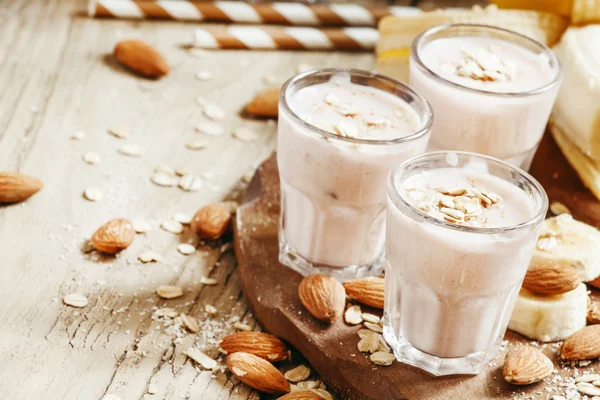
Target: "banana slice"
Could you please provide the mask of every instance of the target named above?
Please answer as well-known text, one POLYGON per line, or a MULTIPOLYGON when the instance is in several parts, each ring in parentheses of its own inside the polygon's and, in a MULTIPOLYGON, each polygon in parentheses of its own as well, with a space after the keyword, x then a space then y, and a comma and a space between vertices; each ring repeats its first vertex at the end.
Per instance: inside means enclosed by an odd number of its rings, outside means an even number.
POLYGON ((596 228, 576 220, 569 214, 563 214, 547 219, 543 222, 534 253, 530 265, 537 264, 546 261, 555 261, 573 266, 578 271, 581 281, 586 282, 596 279, 600 274, 600 233, 596 228))
POLYGON ((521 289, 515 304, 509 323, 508 328, 531 339, 547 342, 562 340, 566 338, 576 331, 586 326, 587 308, 587 290, 586 285, 582 283, 575 290, 559 295, 538 295, 526 289, 521 289))
POLYGON ((397 16, 387 16, 380 21, 379 27, 380 37, 376 46, 377 58, 377 70, 381 72, 403 80, 408 80, 408 64, 410 48, 414 40, 419 34, 428 29, 439 25, 453 23, 476 23, 497 26, 529 36, 547 45, 552 45, 558 41, 568 25, 568 19, 551 13, 534 11, 512 10, 499 10, 494 4, 483 9, 479 6, 475 6, 471 9, 461 8, 442 9, 415 15, 397 16))
POLYGON ((585 27, 571 27, 566 31, 561 40, 553 49, 560 61, 564 72, 564 78, 553 110, 552 123, 560 129, 566 135, 570 142, 574 144, 586 155, 598 163, 600 159, 600 103, 598 99, 600 95, 600 58, 597 51, 600 47, 600 25, 590 25, 585 27))

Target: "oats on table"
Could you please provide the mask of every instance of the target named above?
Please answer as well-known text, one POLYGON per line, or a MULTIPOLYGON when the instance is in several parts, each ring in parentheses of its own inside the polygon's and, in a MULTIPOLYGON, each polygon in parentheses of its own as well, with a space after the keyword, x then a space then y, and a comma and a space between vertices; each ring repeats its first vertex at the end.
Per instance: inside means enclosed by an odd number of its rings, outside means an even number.
POLYGON ((222 125, 212 122, 205 122, 198 124, 195 128, 198 132, 206 135, 213 136, 218 136, 222 135, 225 131, 224 127, 222 125))
POLYGON ((156 172, 158 173, 154 173, 151 177, 151 182, 159 186, 164 187, 171 187, 175 186, 178 182, 178 180, 173 176, 169 174, 162 172, 156 172))
POLYGON ((154 170, 155 173, 160 173, 168 175, 173 175, 175 174, 175 170, 172 167, 164 165, 158 165, 154 170))
POLYGON ((200 328, 198 323, 196 319, 184 313, 183 312, 180 316, 182 320, 183 323, 188 330, 193 333, 197 333, 198 332, 200 328))
POLYGON ((361 316, 362 312, 360 306, 356 305, 353 305, 349 307, 345 310, 344 317, 345 322, 351 325, 356 325, 362 323, 363 319, 361 316))
POLYGON ((177 246, 177 250, 182 254, 185 255, 189 255, 193 254, 196 250, 195 246, 185 243, 181 243, 177 246))
POLYGON ((216 315, 218 311, 214 306, 210 304, 206 304, 204 308, 205 312, 206 312, 210 315, 216 315))
POLYGON ((204 140, 193 139, 195 140, 188 141, 185 146, 189 149, 192 150, 199 150, 207 148, 208 142, 204 140))
POLYGON ((91 187, 84 190, 84 196, 87 200, 95 202, 97 201, 101 201, 103 197, 103 193, 102 192, 99 188, 91 187))
POLYGON ((220 107, 216 105, 209 103, 208 103, 204 105, 203 110, 205 116, 210 119, 214 121, 217 120, 222 120, 225 116, 225 111, 220 107))
POLYGON ((141 218, 133 218, 131 221, 133 228, 136 233, 145 233, 151 230, 152 228, 151 226, 145 219, 141 218))
POLYGON ((88 299, 84 295, 76 293, 70 293, 72 294, 67 294, 63 299, 64 304, 77 308, 82 308, 87 306, 88 304, 88 299))
POLYGON ((162 260, 162 255, 156 252, 151 250, 147 250, 147 251, 142 252, 138 257, 139 260, 144 263, 157 262, 161 262, 162 260))
POLYGON ((552 214, 554 215, 567 214, 571 214, 571 212, 569 208, 563 204, 557 201, 555 201, 550 204, 549 208, 552 214))
POLYGON ((161 225, 162 229, 174 234, 180 234, 182 233, 184 229, 182 224, 176 221, 170 220, 166 221, 164 221, 161 225))
POLYGON ((144 155, 145 151, 141 146, 133 143, 129 143, 122 145, 118 150, 121 154, 132 157, 140 157, 144 155))
POLYGON ((184 352, 187 356, 198 364, 205 369, 212 370, 218 366, 217 362, 201 351, 195 347, 190 347, 184 352))
POLYGON ((160 285, 156 290, 156 294, 160 297, 164 299, 172 299, 180 297, 184 294, 181 288, 177 286, 171 285, 160 285))
POLYGON ((240 322, 236 322, 234 325, 234 329, 235 328, 242 331, 250 331, 253 329, 248 325, 240 322))
POLYGON ((259 136, 258 135, 257 133, 248 128, 242 127, 240 127, 235 129, 232 133, 233 136, 237 139, 244 142, 251 142, 257 140, 259 136))
POLYGON ((284 376, 288 381, 296 383, 303 381, 309 378, 311 373, 310 369, 304 365, 300 365, 286 372, 284 376))
POLYGON ((375 324, 379 324, 379 323, 381 319, 379 316, 369 313, 362 313, 362 319, 367 322, 375 324))
POLYGON ((373 332, 380 333, 382 332, 382 328, 379 324, 368 322, 364 322, 364 326, 373 331, 373 332))
POLYGON ((94 152, 88 152, 83 155, 83 159, 87 164, 94 165, 98 164, 100 161, 100 156, 98 153, 94 152))
POLYGON ((187 191, 194 192, 200 190, 203 186, 203 181, 200 177, 190 174, 182 176, 179 180, 178 185, 182 190, 187 191))
POLYGON ((199 281, 200 283, 200 284, 212 286, 217 284, 217 280, 213 278, 210 278, 202 276, 199 281))
POLYGON ((108 133, 117 138, 122 139, 127 139, 130 135, 128 131, 127 130, 117 129, 108 129, 108 133))
POLYGON ((212 74, 210 71, 200 71, 195 74, 196 79, 197 79, 201 81, 206 81, 211 79, 213 75, 212 74))
POLYGON ((372 363, 383 366, 388 366, 392 364, 395 359, 395 357, 392 353, 382 352, 379 351, 372 354, 371 353, 370 359, 372 363))
POLYGON ((189 225, 191 222, 193 217, 190 215, 181 212, 177 212, 173 217, 173 220, 185 225, 189 225))
POLYGON ((75 131, 70 137, 71 140, 77 140, 75 141, 82 140, 85 138, 85 134, 81 131, 75 131))

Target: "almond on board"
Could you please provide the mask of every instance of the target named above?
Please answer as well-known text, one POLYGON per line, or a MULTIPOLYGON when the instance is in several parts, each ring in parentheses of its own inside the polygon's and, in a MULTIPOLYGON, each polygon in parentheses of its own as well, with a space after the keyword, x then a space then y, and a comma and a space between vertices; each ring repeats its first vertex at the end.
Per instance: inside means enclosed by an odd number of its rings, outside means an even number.
POLYGON ((344 288, 341 283, 334 278, 329 276, 318 274, 306 276, 301 282, 298 291, 300 299, 305 308, 316 318, 322 322, 331 323, 338 319, 344 312, 346 294, 344 288))
POLYGON ((14 172, 0 172, 0 203, 15 203, 23 201, 27 199, 39 191, 43 187, 43 183, 39 179, 14 172))
POLYGON ((149 45, 139 40, 123 40, 116 45, 114 51, 114 58, 120 63, 131 70, 143 76, 156 79, 166 75, 170 69, 162 55, 155 49, 149 45))
POLYGON ((200 238, 205 239, 212 240, 220 238, 228 228, 231 220, 231 214, 228 208, 221 204, 212 204, 203 207, 198 210, 192 219, 191 228, 200 238))
POLYGON ((120 219, 114 219, 101 226, 94 234, 91 239, 90 243, 94 249, 109 254, 115 254, 127 248, 134 241, 135 232, 130 221, 126 219, 118 218, 120 219))
POLYGON ((525 385, 541 381, 552 373, 554 369, 552 361, 538 349, 532 346, 521 345, 520 347, 510 350, 505 357, 503 368, 503 376, 506 381, 512 384, 519 385, 525 385))
POLYGON ((221 348, 229 353, 242 352, 253 354, 266 360, 272 362, 282 361, 288 357, 288 351, 284 343, 276 337, 272 335, 260 332, 246 332, 242 331, 234 334, 229 335, 223 338, 219 345, 221 348))
POLYGON ((344 287, 348 296, 363 304, 376 308, 383 309, 384 305, 384 296, 385 282, 383 278, 373 277, 369 277, 367 278, 361 278, 344 282, 344 287))
POLYGON ((267 361, 255 355, 243 352, 236 352, 227 356, 226 360, 226 364, 228 368, 237 379, 249 386, 264 393, 276 394, 277 393, 286 393, 290 391, 290 386, 288 382, 280 371, 267 361))
POLYGON ((563 342, 560 352, 562 359, 569 360, 587 360, 600 357, 600 325, 589 325, 575 332, 563 342))

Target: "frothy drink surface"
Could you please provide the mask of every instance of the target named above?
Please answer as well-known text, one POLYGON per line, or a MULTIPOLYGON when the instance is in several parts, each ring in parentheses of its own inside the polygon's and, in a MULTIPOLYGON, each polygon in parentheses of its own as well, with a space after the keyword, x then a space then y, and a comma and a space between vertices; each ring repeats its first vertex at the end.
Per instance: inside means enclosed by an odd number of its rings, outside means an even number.
MULTIPOLYGON (((425 221, 421 218, 412 218, 389 202, 386 279, 386 308, 394 334, 404 338, 416 348, 426 353, 443 358, 464 357, 479 353, 487 354, 503 336, 537 236, 536 229, 519 230, 509 234, 475 233, 463 231, 425 221)), ((496 228, 514 226, 531 220, 536 214, 536 203, 525 191, 514 185, 477 168, 439 168, 415 174, 396 186, 399 193, 409 204, 438 220, 448 222, 457 227, 496 228)))
MULTIPOLYGON (((427 143, 428 135, 403 143, 378 145, 348 142, 334 138, 327 138, 294 120, 280 108, 278 134, 278 160, 282 197, 282 229, 288 246, 310 262, 335 267, 368 265, 381 256, 383 249, 387 178, 391 169, 409 157, 423 152, 427 143)), ((341 137, 382 140, 394 139, 415 133, 423 123, 411 106, 398 97, 378 89, 352 83, 348 75, 340 74, 326 82, 303 88, 292 94, 288 100, 291 110, 303 121, 341 137)))
POLYGON ((497 93, 521 93, 540 88, 551 82, 555 74, 548 66, 548 58, 544 55, 536 54, 522 46, 499 39, 488 37, 473 37, 467 36, 437 39, 426 45, 420 52, 420 56, 424 64, 435 73, 450 81, 466 87, 497 93))

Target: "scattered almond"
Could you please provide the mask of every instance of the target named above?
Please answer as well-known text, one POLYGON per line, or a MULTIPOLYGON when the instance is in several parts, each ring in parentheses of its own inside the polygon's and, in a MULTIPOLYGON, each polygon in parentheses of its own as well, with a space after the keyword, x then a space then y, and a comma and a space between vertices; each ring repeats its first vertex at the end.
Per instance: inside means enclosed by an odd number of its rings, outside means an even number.
POLYGON ((312 390, 297 390, 280 397, 276 400, 321 400, 324 399, 312 390))
POLYGON ((169 72, 169 66, 159 52, 144 42, 137 40, 125 40, 118 43, 114 50, 114 56, 116 60, 126 67, 144 76, 152 78, 159 78, 165 75, 169 72))
POLYGON ((589 325, 572 334, 563 342, 560 353, 562 358, 566 360, 586 360, 600 357, 600 325, 589 325))
POLYGON ((220 342, 219 346, 228 353, 242 352, 249 353, 262 358, 270 362, 277 362, 286 359, 288 355, 287 349, 284 343, 276 337, 269 334, 258 332, 238 332, 227 336, 220 342))
POLYGON ((330 323, 334 321, 343 314, 345 305, 345 298, 346 296, 344 288, 341 283, 334 278, 326 275, 314 274, 306 277, 302 280, 299 286, 299 296, 301 301, 304 306, 314 317, 323 322, 330 323))
POLYGON ((0 172, 0 203, 15 203, 23 201, 27 199, 39 191, 43 187, 43 183, 36 178, 14 172, 0 172))
POLYGON ((181 317, 183 323, 188 330, 193 333, 197 333, 198 332, 200 328, 198 323, 196 319, 186 314, 182 313, 180 317, 181 317))
POLYGON ((208 239, 212 240, 220 238, 225 232, 227 230, 231 220, 231 214, 228 208, 221 204, 213 204, 202 207, 198 210, 194 216, 191 225, 192 230, 202 239, 208 239))
POLYGON ((66 295, 63 299, 63 303, 70 306, 78 308, 82 308, 87 306, 88 304, 88 298, 83 295, 75 293, 73 293, 66 295))
POLYGON ((135 232, 131 223, 131 222, 126 219, 113 219, 100 227, 91 238, 90 243, 94 249, 109 254, 115 254, 127 248, 134 241, 135 232))
POLYGON ((246 107, 246 112, 254 116, 263 117, 276 118, 278 115, 278 101, 280 89, 278 88, 274 88, 265 90, 257 94, 246 107))
POLYGON ((227 356, 226 361, 226 365, 236 378, 247 385, 255 389, 265 393, 286 393, 290 391, 290 386, 288 382, 280 371, 267 361, 259 357, 249 353, 241 352, 236 352, 227 356))
POLYGON ((523 345, 508 352, 504 360, 503 373, 504 379, 511 384, 520 385, 525 385, 541 381, 552 373, 554 367, 551 360, 540 351, 532 346, 523 345))
POLYGON ((343 284, 344 287, 348 296, 363 304, 376 308, 383 309, 384 305, 384 297, 385 283, 383 278, 371 277, 366 278, 362 278, 348 281, 343 284))
POLYGON ((177 286, 169 285, 160 285, 156 290, 156 294, 160 297, 164 299, 172 299, 180 297, 184 294, 181 288, 177 286))
POLYGON ((524 288, 536 293, 551 295, 555 295, 568 292, 578 287, 581 282, 576 269, 569 265, 554 261, 549 261, 530 266, 524 279, 523 284, 524 288))

